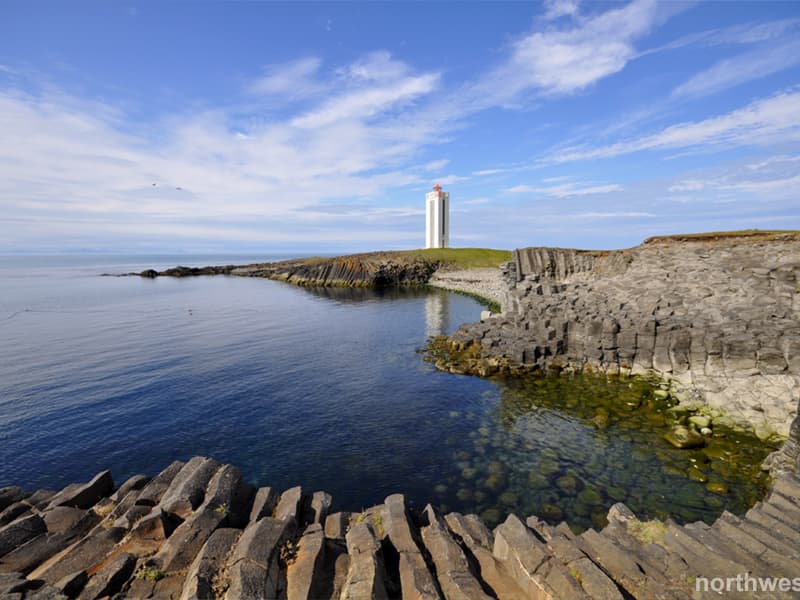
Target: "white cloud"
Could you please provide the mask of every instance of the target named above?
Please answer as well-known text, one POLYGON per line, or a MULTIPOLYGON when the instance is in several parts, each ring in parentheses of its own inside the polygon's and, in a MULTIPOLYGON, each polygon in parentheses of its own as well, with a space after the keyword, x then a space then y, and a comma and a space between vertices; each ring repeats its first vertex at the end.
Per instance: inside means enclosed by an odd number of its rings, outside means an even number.
POLYGON ((557 198, 564 198, 574 196, 580 196, 618 192, 624 190, 623 186, 616 184, 595 185, 583 183, 572 182, 558 185, 538 187, 527 185, 520 185, 509 188, 505 191, 513 193, 533 193, 540 194, 557 198))
POLYGON ((437 160, 431 161, 421 166, 425 171, 436 171, 441 169, 447 166, 451 162, 447 159, 441 159, 437 160))
POLYGON ((318 93, 325 88, 314 78, 321 65, 320 59, 313 57, 307 57, 279 65, 272 65, 266 68, 264 76, 253 81, 247 86, 247 90, 251 93, 259 95, 280 95, 288 99, 307 97, 318 93))
POLYGON ((750 163, 746 165, 747 169, 758 171, 770 166, 773 166, 777 164, 791 164, 796 162, 800 162, 800 155, 776 155, 755 163, 750 163))
POLYGON ((674 184, 668 188, 668 191, 673 192, 682 192, 699 191, 704 189, 707 185, 707 183, 701 180, 686 180, 678 183, 674 184))
POLYGON ((637 54, 632 42, 648 32, 656 22, 658 14, 658 6, 655 0, 635 0, 620 8, 615 8, 599 14, 576 19, 574 24, 568 27, 556 28, 550 27, 540 31, 536 31, 520 39, 513 44, 511 56, 507 63, 490 75, 484 87, 495 87, 494 95, 509 98, 527 89, 533 88, 545 94, 569 94, 585 89, 600 80, 622 70, 637 54))
POLYGON ((572 179, 572 176, 552 176, 554 177, 543 178, 542 181, 544 183, 554 183, 558 182, 565 181, 572 179))
POLYGON ((658 216, 655 213, 645 212, 625 211, 623 212, 587 212, 574 215, 575 218, 584 219, 598 219, 621 218, 650 218, 658 216))
POLYGON ((672 97, 700 97, 712 94, 753 80, 758 79, 800 64, 800 40, 791 40, 778 46, 767 48, 761 48, 727 59, 720 61, 711 67, 698 73, 672 91, 672 97))
POLYGON ((478 197, 476 198, 472 198, 467 200, 459 201, 458 204, 460 205, 475 206, 488 204, 494 202, 494 198, 484 197, 478 197))
POLYGON ((339 121, 368 119, 391 108, 402 106, 415 99, 431 92, 435 89, 439 79, 439 74, 426 74, 421 76, 407 77, 376 87, 355 90, 333 98, 319 107, 293 121, 294 126, 302 128, 312 128, 323 127, 339 121))
POLYGON ((687 192, 701 192, 690 197, 697 201, 721 201, 751 203, 755 200, 759 204, 770 202, 793 201, 796 206, 797 192, 800 188, 800 175, 796 164, 800 156, 784 155, 774 155, 755 162, 741 160, 723 167, 704 169, 679 179, 667 188, 670 193, 679 197, 685 197, 687 192))
MULTIPOLYGON (((136 134, 130 132, 128 116, 111 105, 85 101, 56 91, 28 94, 12 90, 0 91, 0 129, 4 134, 0 152, 0 207, 4 215, 0 246, 4 249, 45 245, 56 227, 65 243, 85 246, 90 236, 114 245, 113 231, 139 232, 142 241, 170 235, 202 235, 205 231, 228 232, 228 239, 269 241, 269 233, 277 229, 295 240, 307 239, 310 231, 323 231, 326 217, 314 209, 330 199, 377 199, 393 189, 426 182, 425 169, 413 161, 423 145, 431 144, 429 125, 418 123, 414 117, 394 110, 431 89, 438 74, 407 75, 395 81, 369 79, 340 85, 340 94, 316 102, 305 115, 277 120, 252 119, 243 121, 236 108, 174 115, 157 123, 139 123, 136 134)), ((344 239, 394 239, 393 231, 404 228, 405 220, 418 218, 419 210, 388 213, 372 200, 365 209, 349 214, 336 235, 344 239), (379 222, 379 234, 364 229, 364 222, 379 222)), ((309 76, 320 68, 316 61, 309 60, 272 71, 253 88, 285 98, 292 93, 290 73, 303 75, 311 87, 330 84, 309 76)), ((446 161, 433 161, 428 167, 442 168, 446 161)))
POLYGON ((725 28, 720 28, 693 33, 676 39, 666 44, 642 51, 639 56, 645 56, 651 54, 693 46, 710 47, 722 45, 744 45, 772 41, 792 33, 800 24, 800 19, 793 18, 761 22, 751 22, 739 24, 725 28))
POLYGON ((407 76, 410 70, 409 66, 405 63, 392 58, 391 53, 384 51, 378 51, 370 53, 347 66, 338 70, 337 73, 344 78, 356 81, 390 81, 399 79, 407 76))
POLYGON ((565 16, 574 16, 578 14, 579 10, 579 0, 545 0, 544 3, 545 13, 543 18, 547 20, 553 20, 565 16))
POLYGON ((594 148, 569 148, 555 153, 544 161, 559 163, 581 160, 607 158, 640 151, 687 148, 703 145, 707 148, 723 145, 727 148, 751 145, 764 145, 779 142, 800 141, 800 92, 786 92, 769 98, 757 100, 744 107, 726 114, 696 122, 679 123, 668 127, 655 134, 594 148))
POLYGON ((504 173, 509 171, 512 169, 504 168, 495 168, 491 169, 484 169, 471 172, 473 176, 477 176, 479 177, 483 176, 487 176, 504 173))
POLYGON ((451 185, 458 182, 465 181, 469 179, 469 177, 461 176, 452 174, 442 177, 436 178, 434 182, 439 184, 443 186, 447 185, 451 185))

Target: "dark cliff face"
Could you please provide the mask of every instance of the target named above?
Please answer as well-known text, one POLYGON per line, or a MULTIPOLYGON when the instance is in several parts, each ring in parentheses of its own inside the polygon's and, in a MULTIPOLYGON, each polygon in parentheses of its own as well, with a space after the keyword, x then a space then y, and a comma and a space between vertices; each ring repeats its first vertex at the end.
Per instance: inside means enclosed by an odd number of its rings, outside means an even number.
POLYGON ((372 287, 425 284, 440 265, 439 261, 418 257, 404 257, 378 253, 329 258, 316 258, 237 266, 177 267, 158 272, 152 269, 144 271, 138 275, 149 278, 160 276, 182 277, 208 275, 230 275, 246 277, 260 277, 290 282, 297 285, 320 287, 372 287))
POLYGON ((440 263, 421 259, 386 259, 370 255, 357 255, 355 256, 291 261, 238 268, 231 273, 238 276, 261 277, 280 280, 304 286, 320 286, 365 287, 425 284, 438 267, 440 263))

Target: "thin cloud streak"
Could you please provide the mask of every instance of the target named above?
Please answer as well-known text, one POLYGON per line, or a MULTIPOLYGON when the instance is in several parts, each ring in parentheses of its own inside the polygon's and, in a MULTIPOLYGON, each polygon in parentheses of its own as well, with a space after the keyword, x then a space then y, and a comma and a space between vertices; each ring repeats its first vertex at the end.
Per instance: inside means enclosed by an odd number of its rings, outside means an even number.
POLYGON ((563 163, 583 160, 608 158, 641 151, 688 148, 700 146, 717 147, 724 144, 727 148, 739 146, 765 145, 780 141, 800 141, 800 92, 787 92, 765 99, 757 100, 746 106, 723 115, 696 122, 679 123, 666 128, 656 134, 589 149, 575 148, 562 150, 543 159, 544 163, 563 163))
POLYGON ((696 98, 710 95, 790 68, 800 63, 800 41, 793 40, 779 46, 751 51, 732 58, 720 61, 711 67, 696 74, 673 90, 672 94, 673 98, 696 98))

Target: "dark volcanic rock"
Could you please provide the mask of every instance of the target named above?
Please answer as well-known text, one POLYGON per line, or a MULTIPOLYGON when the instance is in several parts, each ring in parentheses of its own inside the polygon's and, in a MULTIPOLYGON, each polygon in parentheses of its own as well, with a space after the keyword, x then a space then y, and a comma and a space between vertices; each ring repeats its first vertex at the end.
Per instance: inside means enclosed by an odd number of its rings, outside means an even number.
POLYGON ((181 468, 164 494, 159 504, 165 512, 176 515, 181 518, 185 518, 203 502, 206 486, 215 472, 220 466, 220 462, 204 457, 194 457, 181 468))
POLYGON ((0 515, 0 527, 12 522, 30 511, 32 507, 26 502, 22 501, 9 505, 0 515))
POLYGON ((44 533, 47 529, 44 521, 41 516, 34 514, 14 521, 0 529, 0 557, 1 557, 37 536, 44 533))
POLYGON ((105 565, 95 574, 90 579, 79 596, 79 600, 96 600, 103 597, 108 597, 118 592, 133 573, 137 560, 135 556, 125 553, 121 553, 111 561, 105 565))
POLYGON ((0 511, 4 511, 9 506, 24 499, 26 495, 19 486, 10 486, 8 487, 0 488, 0 511))
MULTIPOLYGON (((111 497, 89 509, 61 506, 35 509, 0 530, 0 551, 13 547, 0 561, 0 596, 7 598, 229 598, 282 598, 289 600, 308 598, 433 600, 441 598, 516 600, 521 598, 685 599, 693 597, 693 582, 699 577, 733 576, 742 572, 793 577, 800 552, 800 481, 793 473, 779 471, 771 493, 740 517, 726 513, 712 525, 641 522, 621 503, 608 511, 608 524, 602 531, 588 530, 576 536, 564 522, 553 528, 535 516, 524 522, 512 514, 492 532, 478 516, 451 513, 442 517, 429 505, 420 516, 408 513, 403 496, 396 494, 358 514, 336 513, 303 529, 295 523, 321 520, 329 502, 328 494, 303 495, 299 487, 287 491, 278 510, 286 519, 266 515, 276 496, 265 488, 256 495, 233 465, 220 465, 203 490, 203 502, 179 524, 158 505, 132 505, 132 496, 140 493, 131 487, 117 505, 111 497), (132 521, 134 530, 110 527, 110 514, 126 500, 130 507, 120 521, 137 509, 147 513, 132 521), (252 513, 257 517, 243 530, 231 523, 245 523, 252 513), (252 508, 254 495, 259 497, 259 506, 252 508)), ((195 475, 206 459, 197 460, 178 480, 176 468, 168 479, 175 481, 170 498, 186 498, 195 475)), ((160 496, 166 485, 163 479, 150 501, 160 496)), ((66 497, 86 485, 69 486, 66 497)))
POLYGON ((28 577, 35 579, 42 579, 49 583, 53 584, 69 574, 82 570, 88 571, 104 562, 108 555, 124 535, 125 530, 117 528, 110 528, 94 535, 86 537, 69 548, 61 554, 54 557, 33 571, 28 577))
POLYGON ((66 506, 88 509, 95 505, 100 499, 111 495, 114 489, 113 479, 110 471, 107 470, 97 474, 93 479, 85 484, 74 486, 69 486, 51 498, 49 507, 66 506))
POLYGON ((173 480, 185 465, 182 461, 174 461, 143 487, 135 502, 136 505, 154 506, 160 501, 164 493, 169 487, 173 480))

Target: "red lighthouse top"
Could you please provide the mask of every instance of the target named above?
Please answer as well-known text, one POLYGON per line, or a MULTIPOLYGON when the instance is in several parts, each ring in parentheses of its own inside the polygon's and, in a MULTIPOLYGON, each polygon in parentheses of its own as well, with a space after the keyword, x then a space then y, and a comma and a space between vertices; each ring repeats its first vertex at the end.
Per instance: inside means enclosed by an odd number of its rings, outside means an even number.
POLYGON ((433 186, 434 191, 438 192, 441 191, 442 187, 438 184, 437 184, 433 186))

